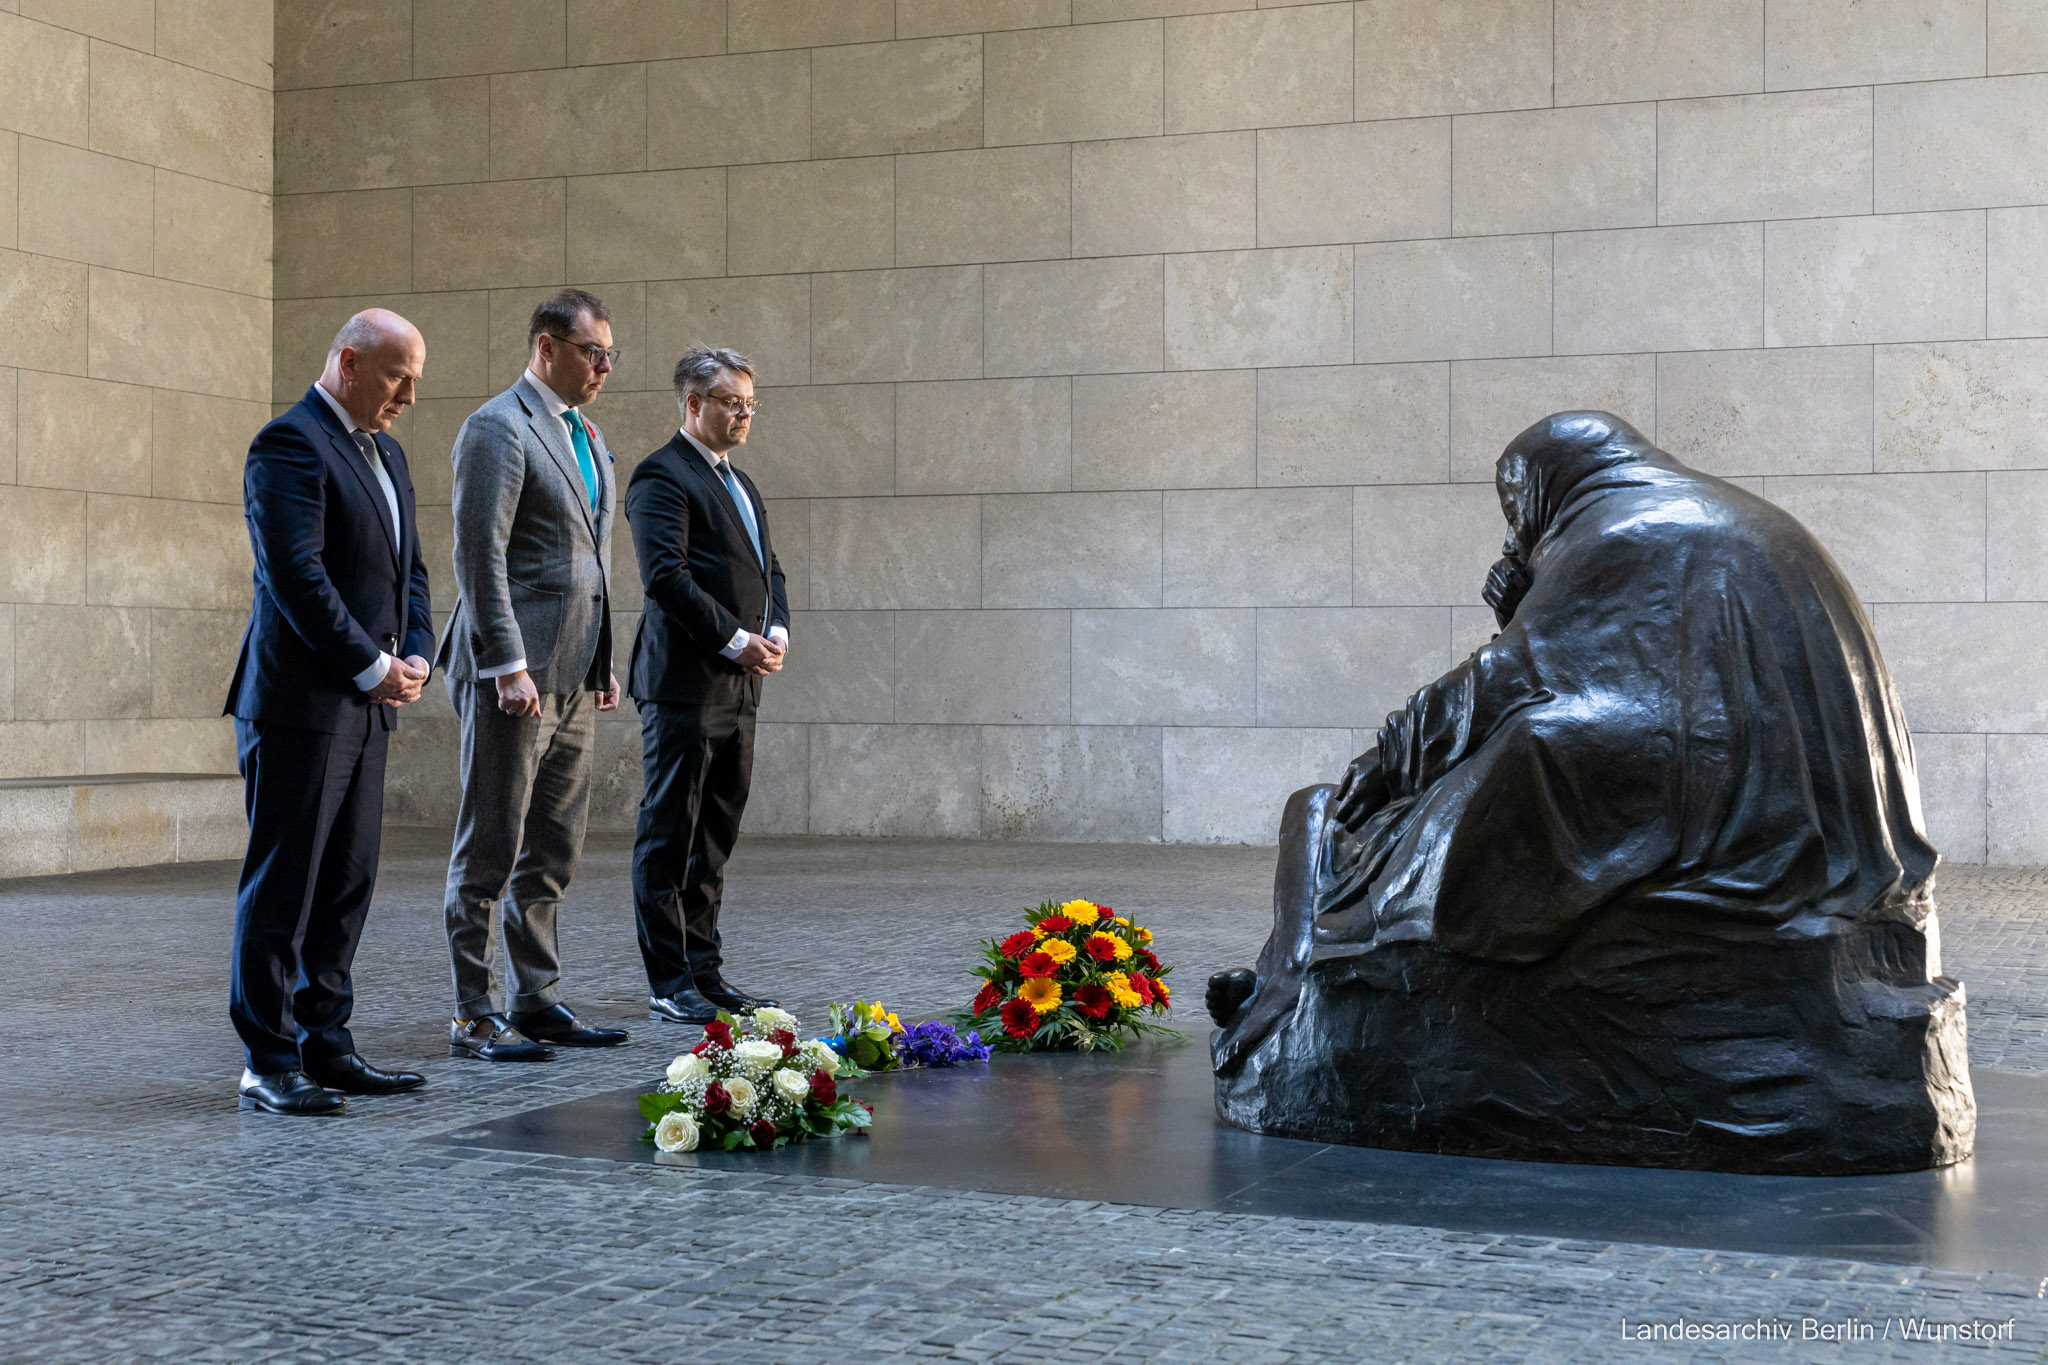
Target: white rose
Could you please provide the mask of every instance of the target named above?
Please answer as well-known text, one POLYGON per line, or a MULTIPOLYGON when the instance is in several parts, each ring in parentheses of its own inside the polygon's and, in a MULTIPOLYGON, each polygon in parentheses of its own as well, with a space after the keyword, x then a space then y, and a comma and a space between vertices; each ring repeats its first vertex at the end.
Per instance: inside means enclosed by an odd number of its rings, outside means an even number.
POLYGON ((655 1131, 655 1144, 662 1153, 693 1151, 698 1145, 700 1135, 697 1124, 691 1116, 681 1111, 671 1111, 660 1120, 655 1131))
POLYGON ((752 1082, 744 1078, 736 1077, 726 1080, 723 1084, 732 1102, 732 1114, 735 1119, 751 1118, 758 1098, 756 1089, 752 1082))
POLYGON ((746 1040, 736 1044, 733 1050, 734 1057, 748 1071, 755 1074, 763 1074, 782 1059, 782 1050, 778 1045, 764 1040, 746 1040))
POLYGON ((784 1068, 774 1071, 772 1078, 774 1089, 783 1099, 796 1103, 802 1103, 808 1097, 810 1090, 809 1080, 801 1073, 792 1069, 784 1068))
POLYGON ((837 1075, 841 1065, 841 1060, 837 1052, 821 1040, 813 1040, 802 1045, 800 1054, 807 1069, 814 1071, 823 1071, 829 1076, 837 1075))
POLYGON ((675 1059, 667 1068, 666 1078, 669 1083, 679 1086, 705 1075, 710 1071, 709 1065, 701 1056, 694 1054, 683 1054, 675 1059))
POLYGON ((798 1022, 794 1015, 778 1008, 761 1008, 752 1014, 751 1021, 764 1035, 779 1029, 786 1029, 793 1033, 797 1032, 798 1022))

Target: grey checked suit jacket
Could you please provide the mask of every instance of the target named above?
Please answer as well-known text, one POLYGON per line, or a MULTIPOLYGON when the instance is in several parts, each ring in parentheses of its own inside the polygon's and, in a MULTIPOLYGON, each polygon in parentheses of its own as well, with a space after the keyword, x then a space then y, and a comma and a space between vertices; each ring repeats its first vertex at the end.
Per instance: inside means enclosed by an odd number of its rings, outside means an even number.
POLYGON ((596 425, 588 424, 600 483, 598 515, 593 520, 575 456, 562 427, 524 374, 517 383, 469 416, 458 433, 453 452, 454 581, 457 597, 435 660, 453 682, 477 682, 479 672, 524 658, 537 690, 545 694, 605 685, 612 667, 609 615, 610 542, 617 502, 612 458, 596 425))

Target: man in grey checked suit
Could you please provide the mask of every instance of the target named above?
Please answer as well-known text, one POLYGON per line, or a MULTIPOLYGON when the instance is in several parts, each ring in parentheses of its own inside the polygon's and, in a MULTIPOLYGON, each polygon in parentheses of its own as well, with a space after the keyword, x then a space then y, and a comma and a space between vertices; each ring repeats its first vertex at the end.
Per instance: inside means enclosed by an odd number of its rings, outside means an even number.
POLYGON ((597 395, 617 358, 605 305, 591 294, 568 288, 541 302, 530 318, 528 367, 517 383, 466 419, 453 449, 454 579, 458 595, 437 655, 460 721, 462 793, 444 900, 455 992, 450 1054, 494 1061, 550 1061, 556 1046, 589 1047, 623 1044, 627 1032, 588 1026, 560 999, 557 915, 586 831, 596 713, 617 708, 620 691, 613 669, 609 608, 610 545, 616 498, 611 455, 579 408, 597 395), (500 910, 512 991, 502 1007, 493 972, 500 910))

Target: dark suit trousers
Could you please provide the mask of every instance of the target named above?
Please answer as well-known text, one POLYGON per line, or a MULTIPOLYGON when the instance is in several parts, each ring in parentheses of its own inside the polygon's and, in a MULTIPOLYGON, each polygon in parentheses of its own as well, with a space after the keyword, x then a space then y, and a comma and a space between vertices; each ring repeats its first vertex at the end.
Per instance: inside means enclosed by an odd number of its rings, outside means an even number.
POLYGON ((248 1054, 249 1070, 273 1075, 355 1051, 347 1025, 354 1000, 349 972, 373 892, 379 852, 388 734, 370 707, 363 707, 361 723, 342 735, 238 719, 236 726, 250 836, 238 887, 230 986, 230 1016, 248 1054))
POLYGON ((717 975, 722 961, 718 923, 724 868, 735 843, 750 786, 757 704, 700 706, 644 701, 637 703, 643 730, 644 796, 638 812, 633 868, 637 930, 652 995, 667 996, 717 975))

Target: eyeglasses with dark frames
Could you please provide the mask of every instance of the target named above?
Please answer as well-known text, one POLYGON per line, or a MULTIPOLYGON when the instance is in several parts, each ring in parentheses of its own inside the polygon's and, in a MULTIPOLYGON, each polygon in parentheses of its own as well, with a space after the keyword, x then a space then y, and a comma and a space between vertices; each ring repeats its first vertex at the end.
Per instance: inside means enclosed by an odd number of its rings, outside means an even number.
POLYGON ((584 354, 588 362, 594 367, 598 364, 600 357, 604 358, 615 368, 623 354, 619 347, 606 348, 590 343, 579 342, 553 333, 545 333, 551 338, 584 354))

